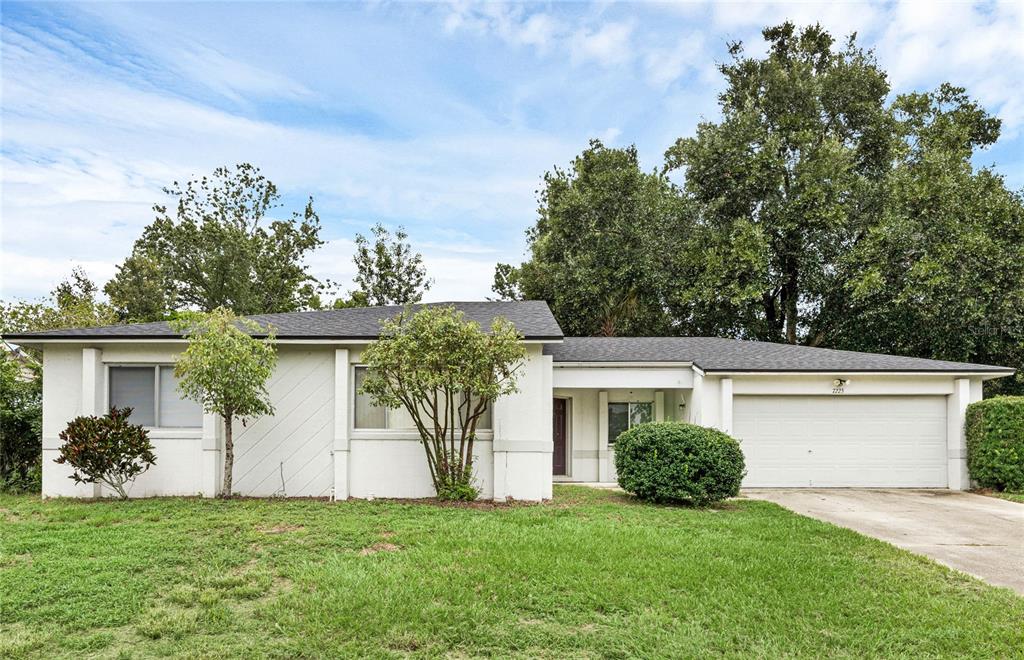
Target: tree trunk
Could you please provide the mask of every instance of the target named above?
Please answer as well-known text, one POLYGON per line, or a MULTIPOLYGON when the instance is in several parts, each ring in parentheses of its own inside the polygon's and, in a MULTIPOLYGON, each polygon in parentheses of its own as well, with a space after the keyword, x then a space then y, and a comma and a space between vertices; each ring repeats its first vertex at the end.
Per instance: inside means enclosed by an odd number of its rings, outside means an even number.
POLYGON ((224 464, 223 481, 221 495, 226 498, 232 497, 233 452, 233 440, 232 415, 225 415, 225 443, 224 464))
POLYGON ((787 280, 784 287, 784 298, 785 302, 784 311, 786 326, 786 342, 790 344, 797 344, 798 301, 799 281, 797 266, 787 259, 787 280))

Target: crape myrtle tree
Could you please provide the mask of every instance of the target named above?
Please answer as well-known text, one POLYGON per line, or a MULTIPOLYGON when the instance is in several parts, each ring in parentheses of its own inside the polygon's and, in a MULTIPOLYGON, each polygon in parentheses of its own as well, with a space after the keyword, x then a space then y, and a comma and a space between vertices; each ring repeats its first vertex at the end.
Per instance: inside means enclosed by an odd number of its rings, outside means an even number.
POLYGON ((221 496, 232 497, 233 453, 233 422, 237 417, 243 421, 265 415, 274 414, 266 384, 273 372, 277 359, 274 341, 275 333, 272 327, 264 328, 254 321, 240 317, 224 307, 208 313, 193 314, 171 322, 173 328, 187 337, 188 345, 175 364, 175 374, 179 380, 178 389, 185 397, 199 402, 205 412, 220 415, 224 424, 224 466, 221 496))
POLYGON ((362 357, 369 370, 359 392, 370 396, 375 405, 405 409, 411 415, 425 450, 429 471, 438 496, 444 499, 474 500, 479 493, 473 484, 473 453, 478 421, 497 398, 516 392, 518 371, 526 356, 521 337, 512 324, 503 318, 496 318, 487 332, 475 322, 466 320, 461 312, 449 306, 429 306, 416 311, 409 308, 396 319, 383 322, 379 339, 365 350, 362 357))
POLYGON ((133 245, 133 251, 104 289, 124 320, 147 321, 164 318, 169 311, 196 309, 209 312, 221 306, 240 314, 286 312, 320 307, 320 294, 326 286, 310 274, 304 258, 322 245, 319 218, 310 197, 303 210, 284 220, 273 217, 281 203, 277 187, 254 166, 244 162, 232 168, 219 167, 208 176, 194 178, 183 185, 175 182, 163 191, 177 200, 171 206, 155 204, 156 218, 133 245))

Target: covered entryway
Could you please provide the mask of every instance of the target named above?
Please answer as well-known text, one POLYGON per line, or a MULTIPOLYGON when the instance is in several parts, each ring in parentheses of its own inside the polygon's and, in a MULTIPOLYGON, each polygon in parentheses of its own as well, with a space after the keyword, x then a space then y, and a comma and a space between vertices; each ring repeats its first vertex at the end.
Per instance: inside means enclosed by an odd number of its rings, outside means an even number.
POLYGON ((744 487, 888 487, 943 488, 947 487, 946 396, 750 396, 734 397, 734 434, 740 441, 746 460, 748 473, 744 487))

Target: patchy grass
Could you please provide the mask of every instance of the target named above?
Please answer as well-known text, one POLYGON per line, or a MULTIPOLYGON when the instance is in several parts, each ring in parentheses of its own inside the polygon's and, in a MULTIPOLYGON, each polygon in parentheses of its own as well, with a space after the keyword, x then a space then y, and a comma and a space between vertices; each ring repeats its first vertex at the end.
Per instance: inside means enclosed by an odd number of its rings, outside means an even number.
POLYGON ((979 494, 994 497, 1020 503, 1024 503, 1024 492, 997 491, 988 489, 980 489, 973 492, 979 494))
POLYGON ((162 499, 115 502, 42 501, 29 497, 0 497, 0 657, 155 656, 228 657, 453 656, 608 657, 681 656, 1019 656, 1024 645, 1024 599, 856 533, 796 515, 767 502, 739 500, 708 510, 650 506, 612 492, 560 485, 553 504, 488 508, 442 507, 420 503, 162 499))

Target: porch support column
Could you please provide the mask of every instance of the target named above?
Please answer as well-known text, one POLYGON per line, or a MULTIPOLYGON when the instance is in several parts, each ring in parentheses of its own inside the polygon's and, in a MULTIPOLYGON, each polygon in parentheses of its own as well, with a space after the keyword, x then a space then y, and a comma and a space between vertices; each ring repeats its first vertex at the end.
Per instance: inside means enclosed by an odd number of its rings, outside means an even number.
POLYGON ((608 482, 612 480, 610 467, 611 453, 609 449, 608 404, 608 391, 598 391, 598 482, 608 482))
POLYGON ((334 496, 336 500, 346 500, 350 495, 349 459, 350 454, 349 431, 350 426, 349 419, 350 382, 349 353, 348 349, 335 349, 334 399, 334 425, 332 454, 334 470, 334 496))
POLYGON ((721 416, 720 427, 723 432, 732 436, 733 430, 733 382, 732 378, 722 378, 720 382, 720 406, 721 416))
POLYGON ((665 395, 664 391, 654 391, 654 420, 657 422, 661 422, 665 421, 665 395))

